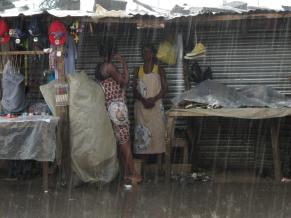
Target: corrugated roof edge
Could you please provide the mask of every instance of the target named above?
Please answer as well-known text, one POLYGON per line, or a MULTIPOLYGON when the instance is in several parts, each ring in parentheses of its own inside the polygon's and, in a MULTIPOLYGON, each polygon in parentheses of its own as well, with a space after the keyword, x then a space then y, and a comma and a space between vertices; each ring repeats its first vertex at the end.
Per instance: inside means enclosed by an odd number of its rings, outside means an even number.
POLYGON ((10 12, 6 10, 2 14, 0 11, 0 17, 11 17, 26 16, 30 16, 44 14, 49 14, 56 17, 70 17, 68 16, 75 17, 91 17, 95 14, 92 12, 90 12, 78 10, 62 10, 53 9, 49 10, 42 10, 34 11, 30 10, 24 11, 10 11, 10 12))
MULTIPOLYGON (((215 13, 209 12, 200 14, 192 15, 173 16, 172 18, 168 18, 163 16, 158 16, 146 14, 128 14, 134 16, 128 17, 108 17, 102 18, 97 22, 103 22, 109 20, 113 21, 113 20, 121 22, 124 21, 128 21, 132 22, 136 19, 158 19, 162 20, 175 21, 178 19, 193 18, 198 20, 202 19, 206 21, 225 20, 229 20, 252 19, 257 19, 280 18, 286 18, 291 17, 291 12, 289 11, 262 10, 251 10, 251 11, 239 13, 233 12, 225 12, 215 13)), ((0 13, 0 17, 9 17, 26 16, 30 16, 44 14, 49 14, 56 17, 86 17, 90 18, 95 17, 95 13, 91 12, 76 10, 60 10, 52 9, 54 10, 40 11, 24 11, 20 13, 0 13)))

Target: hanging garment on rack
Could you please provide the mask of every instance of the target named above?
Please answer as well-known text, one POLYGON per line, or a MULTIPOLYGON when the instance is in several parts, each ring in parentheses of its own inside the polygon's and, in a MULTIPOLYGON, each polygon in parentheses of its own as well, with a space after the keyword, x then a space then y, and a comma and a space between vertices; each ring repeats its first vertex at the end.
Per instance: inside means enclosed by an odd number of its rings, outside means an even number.
MULTIPOLYGON (((8 56, 0 56, 0 74, 2 74, 4 69, 4 67, 8 60, 8 56)), ((8 42, 7 44, 6 44, 1 45, 0 43, 0 52, 5 52, 10 51, 10 45, 8 42)))
POLYGON ((15 113, 23 111, 26 107, 25 89, 24 80, 24 76, 18 71, 17 73, 16 71, 13 67, 10 61, 8 61, 5 66, 3 71, 3 75, 2 84, 3 94, 1 103, 5 113, 15 113))
POLYGON ((71 35, 68 35, 68 36, 65 47, 66 51, 65 49, 65 74, 75 73, 75 62, 77 58, 77 50, 74 39, 73 38, 71 35))

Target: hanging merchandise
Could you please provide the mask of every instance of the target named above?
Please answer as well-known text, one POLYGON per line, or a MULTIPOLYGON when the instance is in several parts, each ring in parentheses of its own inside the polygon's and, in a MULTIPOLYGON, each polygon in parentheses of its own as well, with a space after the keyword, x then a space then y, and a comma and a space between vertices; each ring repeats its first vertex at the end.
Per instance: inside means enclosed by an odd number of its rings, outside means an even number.
POLYGON ((15 39, 15 44, 19 44, 23 43, 27 35, 26 35, 25 31, 21 30, 23 29, 16 27, 18 28, 13 29, 9 29, 9 35, 13 38, 15 39))
POLYGON ((68 37, 65 46, 65 73, 66 75, 71 73, 75 73, 75 65, 77 58, 77 48, 73 38, 71 35, 68 35, 68 37))
MULTIPOLYGON (((0 19, 0 52, 5 52, 10 51, 10 43, 8 43, 10 39, 9 32, 9 28, 7 23, 4 19, 0 19)), ((0 74, 4 73, 3 72, 4 67, 8 60, 8 56, 0 56, 0 74)), ((1 90, 0 91, 0 98, 1 96, 1 90)), ((0 89, 1 89, 1 85, 0 84, 0 89)))
POLYGON ((38 42, 39 40, 39 36, 40 38, 41 32, 39 22, 37 18, 38 17, 33 17, 29 24, 28 29, 28 31, 31 37, 33 37, 33 42, 38 42))
POLYGON ((76 21, 72 23, 69 27, 70 31, 70 33, 73 37, 74 40, 76 44, 78 44, 80 39, 79 38, 79 33, 82 32, 82 29, 79 21, 77 19, 76 21))
POLYGON ((191 52, 186 54, 184 57, 184 59, 186 59, 190 60, 195 59, 204 55, 206 51, 206 50, 205 46, 201 43, 197 43, 194 48, 191 52))
POLYGON ((8 61, 4 67, 2 83, 3 93, 2 99, 1 103, 5 112, 8 113, 14 113, 23 111, 26 107, 25 88, 24 81, 24 77, 19 71, 19 69, 15 69, 15 66, 12 65, 11 61, 8 61))
POLYGON ((14 44, 15 42, 16 47, 21 46, 26 47, 25 45, 28 33, 27 34, 27 30, 25 22, 22 18, 19 17, 19 18, 14 21, 13 24, 13 28, 11 28, 9 29, 9 33, 10 37, 14 39, 14 44))
POLYGON ((4 44, 8 43, 10 39, 9 32, 9 28, 7 23, 4 19, 0 19, 0 45, 3 44, 4 44))
POLYGON ((50 25, 48 31, 50 44, 57 46, 62 45, 64 45, 67 39, 67 31, 65 25, 60 21, 58 20, 54 20, 50 25))
POLYGON ((173 35, 169 35, 164 41, 160 43, 157 53, 157 59, 163 63, 171 65, 174 64, 176 64, 177 54, 176 40, 174 36, 173 35))
POLYGON ((210 67, 208 66, 203 72, 197 61, 194 61, 194 62, 191 67, 191 72, 190 76, 191 80, 195 82, 195 83, 199 83, 208 79, 212 79, 212 71, 210 67))
POLYGON ((69 87, 68 83, 58 83, 58 82, 55 84, 56 94, 55 98, 56 106, 67 106, 69 103, 69 87))

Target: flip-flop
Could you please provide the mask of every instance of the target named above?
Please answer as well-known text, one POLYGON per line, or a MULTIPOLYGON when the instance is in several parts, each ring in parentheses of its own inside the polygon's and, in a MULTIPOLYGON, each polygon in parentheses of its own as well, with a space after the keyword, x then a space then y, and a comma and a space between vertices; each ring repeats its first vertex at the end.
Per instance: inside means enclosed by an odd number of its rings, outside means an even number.
POLYGON ((124 177, 125 182, 127 180, 131 182, 133 184, 138 184, 142 182, 143 180, 144 179, 140 176, 128 176, 124 177))
POLYGON ((291 179, 284 177, 281 179, 282 184, 283 183, 287 183, 291 182, 291 179))

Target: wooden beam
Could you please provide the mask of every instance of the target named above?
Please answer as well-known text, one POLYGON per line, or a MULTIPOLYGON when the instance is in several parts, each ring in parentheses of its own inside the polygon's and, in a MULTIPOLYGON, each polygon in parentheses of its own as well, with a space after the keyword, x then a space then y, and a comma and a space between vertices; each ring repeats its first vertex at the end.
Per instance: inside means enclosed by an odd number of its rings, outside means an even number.
POLYGON ((50 54, 43 51, 6 51, 4 52, 0 52, 0 56, 18 55, 39 55, 50 54))

